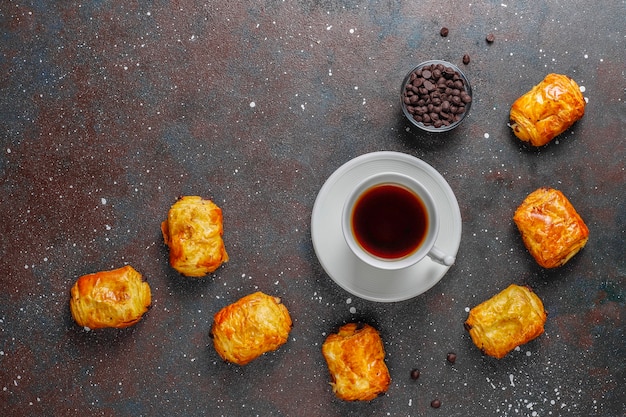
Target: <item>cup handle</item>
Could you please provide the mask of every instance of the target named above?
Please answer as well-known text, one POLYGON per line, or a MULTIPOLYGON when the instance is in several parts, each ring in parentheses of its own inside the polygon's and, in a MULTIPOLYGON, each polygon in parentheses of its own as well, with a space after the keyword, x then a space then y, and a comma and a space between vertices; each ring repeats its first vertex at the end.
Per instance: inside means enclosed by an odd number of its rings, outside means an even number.
POLYGON ((433 246, 427 255, 434 261, 445 266, 451 266, 455 261, 455 257, 452 256, 445 253, 441 250, 435 246, 433 246))

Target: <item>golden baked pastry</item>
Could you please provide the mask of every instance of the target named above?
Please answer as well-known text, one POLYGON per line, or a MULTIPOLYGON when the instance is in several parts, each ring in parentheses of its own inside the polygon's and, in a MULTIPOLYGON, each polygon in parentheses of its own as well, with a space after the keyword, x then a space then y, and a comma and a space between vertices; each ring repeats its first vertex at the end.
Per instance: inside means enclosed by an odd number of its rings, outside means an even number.
POLYGON ((222 237, 223 233, 223 218, 221 209, 211 201, 203 199, 198 196, 182 196, 169 210, 167 219, 161 223, 161 230, 165 243, 169 248, 169 261, 171 266, 183 275, 191 277, 202 277, 214 271, 225 262, 229 260, 222 237))
POLYGON ((364 401, 369 401, 386 392, 390 383, 390 376, 386 365, 384 361, 385 353, 382 340, 379 335, 378 331, 371 326, 366 324, 348 323, 340 328, 338 333, 329 335, 322 346, 322 352, 328 366, 332 381, 330 383, 336 396, 342 400, 351 401, 359 400, 364 401))
POLYGON ((529 194, 515 212, 513 219, 521 233, 524 244, 539 265, 545 268, 553 268, 563 265, 585 246, 588 239, 589 231, 583 220, 566 197, 559 190, 543 187, 529 194))
POLYGON ((131 326, 138 322, 151 304, 151 292, 149 284, 142 280, 142 275, 129 265, 113 270, 99 272, 82 276, 77 281, 71 289, 70 308, 72 316, 78 325, 93 329, 112 327, 113 328, 123 328, 131 326))
POLYGON ((544 332, 544 326, 547 316, 542 302, 536 294, 528 287, 513 284, 486 301, 471 309, 465 325, 475 345, 487 355, 500 359, 513 349, 534 339, 544 332))
POLYGON ((577 121, 583 117, 586 103, 577 83, 566 75, 552 73, 547 75, 541 82, 515 101, 510 110, 511 129, 518 138, 535 146, 542 146, 549 142, 555 137, 565 131, 577 121))
POLYGON ((292 322, 288 310, 281 302, 280 298, 267 295, 261 292, 256 292, 240 299, 234 303, 225 307, 215 314, 210 334, 216 351, 223 359, 236 364, 244 365, 267 352, 275 350, 286 342, 292 326, 292 322))

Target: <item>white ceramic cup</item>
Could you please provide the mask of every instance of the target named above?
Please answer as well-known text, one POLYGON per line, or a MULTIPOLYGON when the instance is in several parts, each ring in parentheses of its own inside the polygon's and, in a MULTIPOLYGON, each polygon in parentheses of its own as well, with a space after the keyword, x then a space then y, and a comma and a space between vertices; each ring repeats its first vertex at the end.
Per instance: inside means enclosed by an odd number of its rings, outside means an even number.
POLYGON ((432 260, 447 267, 454 263, 455 258, 435 246, 439 228, 439 220, 435 204, 431 195, 423 185, 414 179, 401 173, 388 172, 374 175, 363 180, 348 196, 344 204, 342 215, 342 230, 346 243, 355 255, 370 266, 384 270, 397 270, 412 266, 427 256, 432 260), (387 221, 380 213, 395 213, 387 216, 404 219, 403 227, 407 226, 407 221, 416 221, 422 225, 415 225, 419 233, 405 233, 392 229, 397 228, 397 222, 387 221), (397 240, 406 240, 407 244, 400 251, 392 250, 385 252, 376 250, 385 246, 394 245, 397 240), (368 199, 382 205, 380 210, 371 210, 368 216, 363 216, 368 199), (424 215, 409 216, 405 213, 420 213, 420 210, 402 211, 408 200, 411 206, 419 205, 424 215), (361 233, 365 230, 369 231, 372 227, 376 228, 377 234, 361 233), (378 237, 384 236, 385 240, 365 237, 374 235, 378 237), (396 197, 403 194, 403 198, 396 197))

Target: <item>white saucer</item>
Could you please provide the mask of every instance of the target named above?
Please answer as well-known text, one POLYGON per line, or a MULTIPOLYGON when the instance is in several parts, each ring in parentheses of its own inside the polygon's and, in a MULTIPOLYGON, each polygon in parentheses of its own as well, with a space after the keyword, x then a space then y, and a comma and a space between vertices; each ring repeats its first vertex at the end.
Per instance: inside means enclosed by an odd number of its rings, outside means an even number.
POLYGON ((460 244, 462 227, 460 211, 455 195, 446 180, 432 167, 423 161, 407 154, 388 151, 383 151, 362 155, 349 161, 336 170, 327 180, 319 191, 312 211, 311 228, 313 246, 319 260, 326 273, 342 288, 352 294, 364 299, 380 302, 392 302, 405 300, 423 293, 440 281, 450 267, 439 264, 427 257, 411 267, 394 271, 376 269, 362 262, 349 248, 342 234, 341 215, 343 206, 349 192, 362 180, 378 172, 397 172, 413 177, 422 183, 432 193, 440 218, 440 230, 435 244, 446 253, 456 256, 460 244))

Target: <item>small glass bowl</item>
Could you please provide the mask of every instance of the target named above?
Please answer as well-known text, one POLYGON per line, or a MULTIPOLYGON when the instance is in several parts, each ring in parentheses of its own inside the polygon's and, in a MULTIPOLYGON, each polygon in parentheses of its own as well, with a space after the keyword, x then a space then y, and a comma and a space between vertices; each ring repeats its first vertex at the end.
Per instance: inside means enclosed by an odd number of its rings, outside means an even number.
MULTIPOLYGON (((422 130, 429 132, 446 132, 451 130, 458 126, 465 118, 470 110, 472 102, 472 91, 471 86, 467 78, 461 70, 453 64, 442 60, 430 60, 421 63, 410 71, 405 77, 402 83, 401 94, 401 102, 402 110, 407 119, 415 126, 422 130), (447 80, 449 79, 454 82, 454 77, 463 82, 463 90, 460 94, 466 94, 465 100, 461 100, 464 105, 465 111, 455 115, 458 116, 451 120, 446 119, 448 124, 443 121, 442 112, 434 111, 442 122, 441 127, 435 127, 431 119, 431 124, 426 124, 422 121, 416 120, 415 116, 417 107, 421 107, 420 112, 429 114, 434 112, 423 109, 429 104, 419 105, 416 103, 410 103, 410 96, 416 95, 420 98, 425 97, 416 92, 413 84, 413 74, 429 66, 434 66, 440 70, 442 67, 451 69, 454 73, 449 73, 451 78, 447 78, 445 74, 440 76, 447 80), (406 86, 411 83, 410 91, 406 86)), ((440 93, 445 93, 443 84, 435 84, 435 89, 440 93)), ((440 104, 434 104, 435 111, 440 104)), ((459 88, 444 86, 454 90, 459 88)), ((448 104, 453 104, 449 98, 448 104)), ((416 88, 422 87, 426 84, 416 88)))

